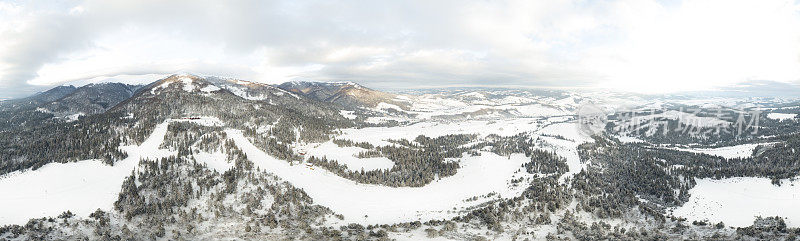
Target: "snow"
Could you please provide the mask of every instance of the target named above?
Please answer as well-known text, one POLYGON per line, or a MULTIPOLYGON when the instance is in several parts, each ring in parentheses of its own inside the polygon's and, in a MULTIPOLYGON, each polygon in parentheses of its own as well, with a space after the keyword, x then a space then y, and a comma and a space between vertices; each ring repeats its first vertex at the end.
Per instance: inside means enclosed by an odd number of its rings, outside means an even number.
POLYGON ((190 77, 186 76, 183 76, 185 77, 181 77, 180 80, 182 82, 183 86, 183 90, 187 92, 191 92, 194 91, 195 87, 194 83, 193 85, 193 81, 190 77))
POLYGON ((213 92, 219 90, 220 90, 220 88, 216 86, 212 85, 208 85, 208 86, 202 88, 201 91, 204 92, 208 93, 213 92))
POLYGON ((516 96, 507 96, 498 101, 499 103, 504 104, 520 104, 531 103, 535 101, 536 100, 528 98, 516 96))
POLYGON ((427 236, 425 229, 429 226, 424 226, 419 228, 405 231, 403 232, 387 232, 389 240, 404 241, 417 241, 421 240, 434 241, 448 241, 455 240, 442 236, 437 236, 432 238, 427 236))
POLYGON ((394 166, 394 162, 385 157, 365 158, 357 158, 356 155, 361 152, 367 150, 359 147, 339 147, 331 141, 320 144, 318 144, 314 147, 308 150, 306 156, 309 157, 314 156, 320 158, 325 157, 329 160, 335 160, 339 163, 347 166, 350 171, 360 171, 362 170, 367 171, 383 169, 390 169, 394 166))
POLYGON ((797 114, 776 113, 768 113, 766 118, 773 119, 782 121, 786 120, 790 120, 794 119, 797 115, 797 114))
POLYGON ((83 115, 83 113, 78 113, 76 114, 68 115, 63 118, 67 119, 69 121, 74 121, 78 120, 79 117, 83 115))
POLYGON ((683 124, 693 126, 706 128, 711 127, 721 126, 732 124, 728 121, 713 117, 703 117, 697 116, 693 114, 674 110, 670 110, 662 113, 645 115, 639 116, 632 116, 630 120, 633 125, 641 125, 646 122, 659 118, 678 120, 683 124))
POLYGON ((643 143, 646 142, 638 138, 625 135, 621 136, 615 136, 620 142, 625 143, 643 143))
POLYGON ((376 109, 379 110, 385 110, 394 109, 398 111, 402 111, 402 107, 401 109, 399 106, 383 102, 381 102, 377 104, 376 109))
POLYGON ((559 180, 561 183, 565 183, 567 177, 571 177, 580 172, 586 165, 585 163, 581 163, 579 155, 577 151, 579 145, 586 142, 593 142, 594 140, 586 136, 579 133, 577 124, 574 122, 563 122, 549 125, 535 132, 535 134, 540 135, 544 134, 549 136, 540 136, 538 137, 546 143, 544 148, 554 152, 558 155, 565 158, 569 171, 560 177, 559 180), (559 135, 569 140, 560 139, 553 137, 551 136, 559 135))
POLYGON ((188 122, 200 125, 207 126, 223 126, 223 122, 216 117, 206 116, 194 116, 192 117, 186 117, 182 119, 173 119, 168 121, 171 122, 188 122))
POLYGON ((467 93, 461 94, 461 96, 468 97, 483 99, 487 98, 486 97, 484 94, 477 92, 471 92, 467 93))
POLYGON ((233 93, 233 94, 248 100, 263 100, 267 98, 268 97, 260 96, 251 96, 246 92, 244 88, 231 86, 226 86, 226 89, 233 93))
POLYGON ((77 121, 79 117, 84 115, 84 113, 80 112, 82 113, 78 113, 66 116, 64 117, 68 120, 66 121, 77 121))
POLYGON ((479 156, 471 156, 460 159, 461 167, 455 175, 437 180, 423 187, 402 187, 396 188, 378 185, 360 184, 344 178, 320 168, 311 169, 304 165, 290 165, 285 161, 277 159, 264 153, 247 140, 239 130, 227 130, 228 135, 258 167, 274 174, 302 189, 318 204, 329 208, 335 212, 344 215, 346 224, 351 222, 366 224, 408 222, 417 220, 448 219, 457 215, 452 208, 461 209, 487 201, 489 198, 480 198, 476 201, 467 202, 466 199, 495 192, 504 197, 519 196, 525 189, 524 185, 509 187, 510 179, 531 176, 519 167, 530 159, 521 154, 516 154, 506 157, 486 152, 479 156))
POLYGON ((354 113, 354 111, 340 110, 340 115, 348 119, 355 119, 357 117, 354 113))
POLYGON ((728 226, 741 227, 752 225, 755 216, 761 215, 762 217, 773 216, 780 216, 785 218, 788 226, 796 227, 800 226, 800 209, 796 208, 800 200, 800 181, 786 181, 779 187, 771 184, 770 178, 738 177, 719 180, 705 179, 697 179, 697 185, 689 191, 691 196, 688 202, 682 206, 672 210, 674 215, 685 217, 690 220, 700 220, 707 219, 714 223, 722 221, 728 226))
POLYGON ((519 118, 515 119, 493 120, 480 120, 451 123, 423 122, 410 125, 394 127, 372 127, 357 129, 342 129, 343 134, 336 138, 347 139, 359 142, 368 142, 377 146, 383 146, 393 144, 385 140, 392 139, 405 139, 412 140, 420 135, 424 135, 428 137, 437 137, 450 134, 478 134, 481 138, 491 134, 496 134, 502 136, 512 136, 519 133, 535 130, 539 125, 537 122, 539 118, 519 118))
POLYGON ((566 115, 572 114, 571 113, 553 108, 540 105, 541 104, 531 104, 529 105, 505 105, 496 107, 499 109, 511 109, 519 111, 522 116, 531 117, 553 116, 566 115))
POLYGON ((549 125, 543 128, 536 133, 556 136, 561 136, 572 141, 580 143, 587 142, 593 142, 593 139, 591 137, 581 133, 579 130, 579 125, 575 122, 566 122, 562 123, 557 123, 549 125))
POLYGON ((710 155, 718 156, 729 159, 734 158, 744 158, 751 157, 754 149, 760 145, 764 145, 775 144, 773 143, 753 143, 749 144, 743 144, 734 146, 730 146, 714 148, 675 148, 675 150, 697 153, 702 153, 710 155))
POLYGON ((135 166, 139 163, 140 158, 149 158, 154 159, 174 155, 170 151, 158 149, 167 130, 168 122, 156 126, 152 134, 139 146, 131 146, 121 147, 129 156, 111 166, 106 165, 99 160, 89 160, 67 163, 50 163, 36 170, 19 171, 13 172, 0 178, 0 208, 0 225, 13 224, 25 224, 29 219, 48 216, 56 216, 67 210, 79 216, 86 217, 99 208, 105 210, 111 210, 113 203, 117 200, 121 185, 126 177, 130 175, 135 166))
POLYGON ((224 173, 226 171, 230 169, 234 166, 234 163, 228 162, 225 154, 221 152, 207 153, 209 152, 198 152, 200 153, 193 154, 193 156, 197 162, 202 164, 206 164, 210 169, 215 170, 220 173, 224 173))
POLYGON ((538 117, 562 115, 570 115, 571 113, 561 106, 552 106, 556 100, 539 102, 534 98, 514 96, 507 96, 500 98, 488 98, 483 94, 475 92, 468 92, 463 94, 457 95, 457 97, 463 97, 467 96, 476 98, 482 96, 479 100, 459 100, 456 98, 448 98, 437 95, 422 95, 410 101, 411 107, 408 113, 416 115, 417 120, 429 119, 435 116, 451 115, 455 115, 474 112, 481 110, 507 110, 518 117, 538 117))

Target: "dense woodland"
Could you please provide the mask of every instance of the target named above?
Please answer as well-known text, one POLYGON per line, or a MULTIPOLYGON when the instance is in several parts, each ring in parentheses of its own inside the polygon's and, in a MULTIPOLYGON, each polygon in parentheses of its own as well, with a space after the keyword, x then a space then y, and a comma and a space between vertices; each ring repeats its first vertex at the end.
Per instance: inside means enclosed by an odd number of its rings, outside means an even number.
POLYGON ((66 123, 60 122, 44 124, 28 128, 13 129, 0 132, 0 174, 31 168, 36 169, 50 162, 65 162, 89 159, 100 159, 110 164, 127 156, 117 148, 125 143, 125 139, 119 127, 132 126, 134 121, 124 118, 118 113, 108 113, 110 114, 97 115, 85 117, 75 122, 66 123))
MULTIPOLYGON (((727 146, 748 143, 755 141, 768 140, 788 134, 800 132, 800 121, 784 121, 767 118, 768 113, 762 109, 750 108, 742 110, 728 109, 705 109, 694 106, 681 106, 659 110, 617 113, 609 116, 609 122, 606 127, 606 132, 618 135, 637 137, 652 144, 677 145, 699 144, 710 147, 719 146, 727 146), (659 117, 638 119, 651 114, 659 114, 665 111, 680 111, 690 115, 719 119, 728 122, 724 125, 703 127, 697 123, 692 123, 693 120, 683 120, 659 117)), ((800 109, 783 110, 779 113, 800 114, 800 109)))

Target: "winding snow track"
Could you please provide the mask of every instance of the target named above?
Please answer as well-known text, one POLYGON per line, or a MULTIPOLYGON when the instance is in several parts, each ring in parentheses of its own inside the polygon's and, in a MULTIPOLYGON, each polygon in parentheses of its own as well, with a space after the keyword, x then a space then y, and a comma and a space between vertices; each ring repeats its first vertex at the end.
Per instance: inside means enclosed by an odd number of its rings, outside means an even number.
POLYGON ((456 175, 440 179, 422 187, 401 187, 395 188, 386 186, 362 184, 341 177, 322 168, 310 168, 304 165, 291 165, 287 162, 268 155, 256 147, 238 130, 229 130, 227 134, 255 165, 282 178, 296 187, 301 188, 318 204, 329 208, 335 212, 345 216, 344 223, 379 224, 387 224, 412 221, 451 218, 457 215, 457 210, 479 204, 497 196, 480 198, 476 201, 467 202, 466 199, 495 192, 503 197, 519 196, 526 187, 522 185, 510 187, 510 179, 530 176, 520 165, 530 160, 522 154, 516 154, 506 157, 483 151, 482 156, 463 157, 460 162, 461 166, 456 175))

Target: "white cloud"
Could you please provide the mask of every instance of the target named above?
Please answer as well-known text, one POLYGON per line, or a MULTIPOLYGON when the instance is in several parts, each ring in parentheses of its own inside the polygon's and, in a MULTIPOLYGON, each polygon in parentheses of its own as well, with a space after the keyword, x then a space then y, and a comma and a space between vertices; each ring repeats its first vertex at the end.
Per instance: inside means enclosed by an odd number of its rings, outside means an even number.
POLYGON ((663 9, 658 12, 661 17, 641 22, 639 27, 630 32, 629 36, 621 46, 611 49, 617 57, 596 59, 601 72, 605 69, 609 82, 603 82, 617 88, 647 91, 707 89, 750 80, 766 80, 789 82, 800 80, 800 19, 796 5, 789 1, 686 1, 676 9, 663 9))
POLYGON ((414 2, 234 1, 110 1, 88 0, 57 5, 0 3, 0 81, 0 96, 34 85, 50 85, 88 79, 182 72, 227 76, 272 83, 294 79, 353 80, 377 87, 411 87, 419 85, 481 85, 504 84, 536 86, 594 86, 637 91, 662 91, 711 88, 750 80, 799 81, 800 75, 800 3, 780 0, 748 1, 690 0, 672 2, 621 0, 597 2, 577 1, 517 1, 495 2, 473 1, 414 2))

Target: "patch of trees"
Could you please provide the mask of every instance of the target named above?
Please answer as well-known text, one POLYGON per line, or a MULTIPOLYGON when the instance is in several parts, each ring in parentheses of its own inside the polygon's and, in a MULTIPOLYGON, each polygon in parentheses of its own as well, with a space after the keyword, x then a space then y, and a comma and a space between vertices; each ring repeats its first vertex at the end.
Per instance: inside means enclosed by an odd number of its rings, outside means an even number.
POLYGON ((507 137, 501 137, 497 135, 490 135, 487 139, 491 141, 485 145, 491 146, 493 152, 499 155, 505 156, 509 155, 513 153, 523 153, 527 156, 530 156, 535 147, 535 143, 530 136, 524 133, 520 133, 513 136, 507 137))
MULTIPOLYGON (((191 156, 178 156, 166 158, 156 161, 141 161, 139 169, 126 180, 114 207, 124 218, 119 223, 137 227, 138 232, 148 238, 191 239, 208 231, 194 229, 205 222, 215 222, 211 220, 227 220, 222 222, 239 222, 242 229, 239 237, 257 237, 275 232, 290 236, 311 234, 319 236, 321 232, 310 226, 331 213, 329 209, 313 204, 313 200, 300 189, 295 188, 273 176, 256 169, 243 152, 237 148, 233 142, 229 140, 221 147, 229 162, 235 163, 232 168, 222 173, 210 170, 192 160, 191 156), (188 205, 191 200, 202 205, 188 205), (171 233, 167 230, 178 230, 171 233)), ((225 225, 218 228, 230 227, 225 225)))
POLYGON ((781 184, 777 180, 796 177, 800 172, 800 157, 795 153, 800 147, 800 133, 781 137, 775 140, 780 142, 771 147, 763 148, 757 151, 756 156, 743 158, 732 158, 728 159, 704 154, 692 153, 643 147, 636 149, 640 155, 646 154, 656 156, 667 165, 667 171, 675 175, 682 175, 686 177, 709 178, 717 179, 735 177, 761 177, 773 179, 776 186, 781 184))
POLYGON ((778 216, 772 217, 766 217, 757 216, 752 225, 750 226, 736 229, 736 233, 740 239, 749 238, 760 240, 796 240, 800 235, 800 228, 788 228, 784 219, 778 216))
MULTIPOLYGON (((414 142, 403 139, 396 142, 404 144, 402 145, 380 146, 359 154, 359 158, 384 156, 396 163, 390 170, 351 171, 344 165, 339 163, 335 160, 330 160, 325 157, 310 157, 307 161, 315 165, 320 166, 343 177, 362 183, 379 184, 395 187, 406 186, 416 187, 425 185, 438 178, 454 175, 459 167, 458 162, 447 162, 444 158, 460 158, 463 153, 472 149, 461 146, 475 139, 476 135, 448 135, 432 138, 419 135, 414 142)), ((365 145, 343 140, 339 142, 345 145, 365 145)))
MULTIPOLYGON (((719 118, 730 123, 717 127, 701 126, 691 121, 687 124, 675 119, 658 117, 646 120, 640 125, 627 125, 631 120, 631 113, 620 113, 610 116, 606 131, 615 134, 634 136, 650 143, 671 145, 678 144, 702 144, 710 147, 715 146, 726 146, 749 143, 761 139, 769 139, 776 136, 780 136, 800 132, 800 121, 783 121, 767 118, 769 112, 752 109, 745 109, 743 113, 737 110, 725 109, 693 109, 683 111, 688 114, 703 117, 719 118)), ((649 115, 650 111, 636 113, 633 117, 649 115)), ((676 108, 671 110, 678 111, 681 109, 676 108)))
POLYGON ((247 130, 243 133, 248 136, 253 145, 264 151, 272 156, 289 162, 294 161, 301 161, 302 157, 295 153, 291 148, 289 144, 290 143, 277 141, 279 140, 267 134, 259 134, 252 130, 247 130))
POLYGON ((373 145, 367 142, 355 142, 351 140, 345 139, 337 139, 335 138, 331 141, 335 144, 340 147, 354 147, 352 146, 359 147, 365 149, 373 149, 374 147, 373 145))
POLYGON ((579 146, 581 157, 584 162, 588 163, 585 169, 574 176, 572 183, 576 198, 579 202, 577 210, 583 210, 593 213, 601 218, 616 218, 640 203, 639 197, 666 206, 678 205, 688 200, 688 191, 694 184, 693 179, 688 180, 677 175, 672 175, 669 171, 668 164, 663 161, 663 157, 658 151, 648 151, 628 145, 622 145, 605 141, 598 137, 595 143, 586 143, 579 146))
POLYGON ((565 173, 569 171, 569 167, 566 163, 566 159, 552 152, 536 149, 531 152, 530 155, 531 161, 523 165, 528 173, 556 174, 561 174, 565 173))
POLYGON ((179 150, 181 156, 190 154, 192 153, 188 153, 189 148, 195 143, 201 144, 198 141, 205 136, 206 144, 213 138, 215 140, 224 140, 224 134, 222 127, 211 127, 189 122, 171 122, 168 126, 165 136, 160 148, 166 149, 179 150), (222 135, 217 133, 223 133, 222 135))
POLYGON ((755 157, 727 159, 709 155, 654 148, 637 144, 623 144, 607 138, 597 137, 594 143, 585 143, 578 148, 581 160, 588 165, 572 179, 572 185, 576 192, 575 197, 579 201, 578 210, 584 210, 593 213, 599 217, 619 217, 629 209, 638 206, 642 212, 659 219, 663 219, 663 208, 682 204, 688 200, 688 190, 695 186, 695 178, 763 177, 777 179, 795 177, 800 169, 800 160, 793 152, 800 144, 795 134, 773 148, 762 151, 760 155, 755 157))

